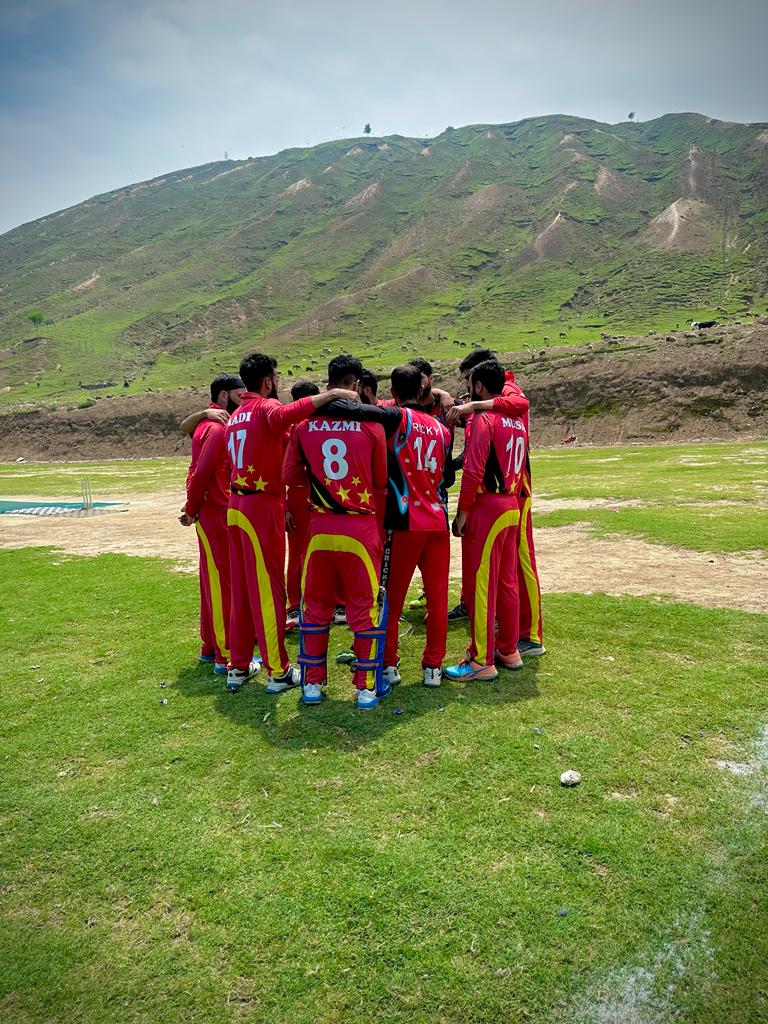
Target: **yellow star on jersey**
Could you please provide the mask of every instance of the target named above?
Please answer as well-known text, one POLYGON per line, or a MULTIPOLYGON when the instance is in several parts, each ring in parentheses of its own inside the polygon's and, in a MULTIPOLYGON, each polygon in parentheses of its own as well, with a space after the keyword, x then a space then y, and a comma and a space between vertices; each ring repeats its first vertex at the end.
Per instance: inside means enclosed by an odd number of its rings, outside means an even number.
POLYGON ((246 487, 248 482, 246 478, 242 475, 238 475, 234 481, 235 485, 242 488, 246 487))
POLYGON ((261 476, 254 482, 254 489, 257 491, 264 491, 266 487, 268 482, 263 480, 261 476))
POLYGON ((255 469, 253 465, 248 465, 246 469, 246 471, 250 474, 254 473, 255 469))
POLYGON ((324 476, 324 483, 326 487, 329 487, 331 483, 331 479, 326 476, 325 478, 324 476))
POLYGON ((361 482, 360 478, 356 476, 352 478, 351 483, 352 486, 359 486, 361 482))
POLYGON ((371 496, 369 492, 365 489, 364 491, 358 493, 359 500, 363 503, 369 503, 371 496))
POLYGON ((344 488, 340 486, 337 492, 337 494, 341 501, 345 502, 345 501, 349 500, 349 490, 344 488))

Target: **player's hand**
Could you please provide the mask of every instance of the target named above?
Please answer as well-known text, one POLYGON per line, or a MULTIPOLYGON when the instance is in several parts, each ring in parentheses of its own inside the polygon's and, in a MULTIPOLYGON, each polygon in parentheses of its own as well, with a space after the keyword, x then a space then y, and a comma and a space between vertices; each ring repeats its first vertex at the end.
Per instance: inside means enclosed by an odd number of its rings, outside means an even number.
POLYGON ((295 519, 290 511, 286 510, 285 513, 285 529, 288 534, 292 533, 296 531, 296 526, 295 519))
POLYGON ((466 512, 458 510, 452 524, 452 532, 455 537, 462 537, 465 533, 466 530, 467 516, 466 512))
POLYGON ((209 409, 205 410, 205 418, 225 425, 229 419, 229 414, 223 407, 218 409, 209 409))
POLYGON ((194 524, 195 518, 189 516, 183 510, 182 513, 178 518, 179 523, 180 522, 182 526, 188 527, 194 524))
POLYGON ((446 413, 446 418, 450 426, 454 426, 464 417, 470 415, 473 410, 471 403, 457 405, 455 404, 448 409, 446 413))

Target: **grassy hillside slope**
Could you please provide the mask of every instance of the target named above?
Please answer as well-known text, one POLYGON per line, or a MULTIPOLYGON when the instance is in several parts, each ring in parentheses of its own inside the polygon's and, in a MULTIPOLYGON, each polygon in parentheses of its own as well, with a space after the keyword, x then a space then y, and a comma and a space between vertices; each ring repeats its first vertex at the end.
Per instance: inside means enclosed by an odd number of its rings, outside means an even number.
POLYGON ((264 345, 282 356, 283 369, 297 375, 323 363, 326 349, 353 348, 379 369, 415 351, 431 356, 460 354, 460 344, 484 341, 504 350, 594 339, 602 332, 636 333, 665 329, 699 316, 740 317, 768 294, 768 131, 765 126, 724 123, 695 114, 678 114, 639 124, 606 125, 560 114, 503 125, 448 129, 432 141, 393 137, 344 140, 244 161, 208 164, 121 189, 0 235, 0 387, 7 402, 165 389, 199 381, 237 362, 244 349, 264 345), (27 316, 40 310, 46 318, 39 340, 27 316))

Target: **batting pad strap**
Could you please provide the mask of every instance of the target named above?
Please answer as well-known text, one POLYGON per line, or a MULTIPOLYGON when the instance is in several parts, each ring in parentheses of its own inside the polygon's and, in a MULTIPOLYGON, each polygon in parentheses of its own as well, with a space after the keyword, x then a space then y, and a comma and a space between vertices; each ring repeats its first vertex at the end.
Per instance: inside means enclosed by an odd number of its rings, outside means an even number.
POLYGON ((372 628, 354 634, 355 638, 366 639, 382 639, 386 637, 386 630, 379 628, 372 628))
POLYGON ((301 634, 316 635, 328 634, 330 630, 330 625, 328 624, 324 625, 307 623, 301 622, 299 629, 301 634))
POLYGON ((378 668, 378 660, 374 659, 358 659, 350 666, 353 671, 358 671, 358 670, 367 672, 374 671, 378 668))
POLYGON ((297 660, 299 664, 309 667, 325 667, 326 663, 326 655, 310 655, 303 653, 299 653, 297 660))

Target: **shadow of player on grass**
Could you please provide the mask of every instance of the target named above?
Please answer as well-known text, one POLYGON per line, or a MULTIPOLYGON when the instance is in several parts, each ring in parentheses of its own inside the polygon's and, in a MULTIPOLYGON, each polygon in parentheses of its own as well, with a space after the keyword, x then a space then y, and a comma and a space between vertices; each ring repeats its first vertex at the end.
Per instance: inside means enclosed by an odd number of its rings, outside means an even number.
MULTIPOLYGON (((403 670, 403 682, 373 710, 361 711, 354 707, 351 674, 346 666, 335 664, 334 658, 350 639, 350 633, 343 629, 332 631, 329 649, 329 684, 323 704, 308 707, 301 704, 301 692, 298 688, 276 696, 265 693, 263 673, 258 674, 235 695, 225 691, 222 677, 212 676, 209 666, 189 667, 181 672, 172 687, 185 696, 212 699, 218 711, 234 722, 258 730, 272 746, 292 749, 327 747, 338 750, 358 750, 393 729, 412 722, 420 716, 447 714, 452 706, 501 706, 533 699, 539 696, 536 680, 539 659, 527 659, 524 669, 513 672, 501 669, 496 680, 461 683, 444 680, 439 688, 432 689, 421 686, 420 657, 423 641, 423 624, 408 617, 415 630, 401 645, 404 665, 414 667, 414 671, 403 670)), ((468 629, 465 625, 450 627, 448 648, 451 653, 463 650, 468 639, 468 629)), ((297 654, 297 637, 288 635, 289 652, 294 661, 297 654)))

